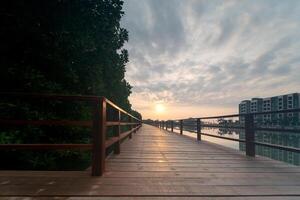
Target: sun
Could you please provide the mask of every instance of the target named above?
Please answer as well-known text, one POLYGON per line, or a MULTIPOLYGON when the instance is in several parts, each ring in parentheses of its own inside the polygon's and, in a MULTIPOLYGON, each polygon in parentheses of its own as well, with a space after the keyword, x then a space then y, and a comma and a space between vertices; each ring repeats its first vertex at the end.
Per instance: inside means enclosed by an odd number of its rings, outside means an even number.
POLYGON ((162 104, 157 104, 156 103, 155 108, 156 113, 163 113, 165 110, 165 106, 162 104))

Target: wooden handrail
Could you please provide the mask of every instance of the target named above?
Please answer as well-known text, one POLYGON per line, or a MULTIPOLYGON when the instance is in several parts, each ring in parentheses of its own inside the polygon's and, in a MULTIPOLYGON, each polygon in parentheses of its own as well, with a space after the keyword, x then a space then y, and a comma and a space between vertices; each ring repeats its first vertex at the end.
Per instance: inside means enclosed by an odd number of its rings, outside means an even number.
MULTIPOLYGON (((224 115, 216 116, 200 117, 199 119, 203 120, 206 119, 210 119, 227 118, 238 117, 245 116, 250 114, 255 116, 260 115, 266 114, 270 114, 287 113, 296 112, 300 112, 300 108, 295 108, 297 109, 290 109, 277 111, 273 111, 257 112, 256 113, 236 114, 224 115)), ((194 119, 198 119, 196 118, 187 118, 183 119, 179 119, 173 120, 171 121, 189 120, 194 119)))
POLYGON ((20 149, 35 150, 52 150, 69 149, 73 149, 88 150, 92 148, 92 144, 1 144, 0 146, 0 150, 20 149))
POLYGON ((22 126, 26 125, 43 126, 79 126, 92 128, 93 136, 93 144, 0 144, 0 150, 23 149, 58 150, 59 149, 75 149, 92 150, 92 176, 101 176, 105 170, 105 165, 106 149, 112 145, 115 145, 114 149, 114 153, 120 153, 120 148, 121 140, 127 137, 131 138, 133 133, 137 131, 142 126, 141 120, 135 117, 119 107, 105 97, 93 96, 67 95, 47 94, 8 93, 0 93, 0 97, 7 98, 20 98, 41 99, 76 101, 82 101, 89 102, 93 107, 92 111, 93 113, 93 121, 63 120, 27 120, 5 119, 0 119, 0 126, 22 126), (107 121, 107 103, 114 109, 117 114, 114 121, 107 121), (115 127, 114 133, 116 135, 106 140, 107 128, 109 126, 115 127), (129 117, 129 122, 121 121, 121 113, 129 117), (130 126, 130 130, 125 132, 121 133, 121 126, 130 126))
POLYGON ((43 99, 47 99, 62 100, 81 101, 96 101, 100 98, 99 96, 83 95, 64 95, 58 94, 40 93, 26 93, 8 92, 0 92, 0 97, 14 98, 16 97, 26 99, 24 98, 37 99, 41 98, 43 99))
POLYGON ((19 126, 23 125, 42 126, 77 126, 88 127, 92 127, 92 121, 84 121, 66 120, 20 120, 4 119, 0 119, 0 125, 14 125, 19 126))
POLYGON ((171 124, 171 132, 174 132, 173 129, 179 130, 179 132, 182 136, 185 125, 184 124, 185 120, 192 121, 195 123, 190 123, 185 126, 191 127, 197 131, 193 131, 189 130, 187 131, 197 133, 197 140, 200 141, 201 139, 201 135, 234 141, 243 142, 246 144, 246 156, 255 156, 255 145, 267 146, 270 147, 283 150, 300 153, 300 148, 291 147, 273 144, 264 143, 255 141, 255 131, 282 131, 295 133, 299 133, 300 131, 299 129, 290 129, 276 128, 260 127, 256 127, 254 121, 254 116, 266 114, 293 113, 300 112, 299 108, 295 109, 291 109, 279 111, 273 111, 241 114, 223 115, 219 116, 205 117, 181 119, 162 121, 154 121, 153 125, 159 127, 159 128, 168 130, 168 124, 171 124), (245 140, 238 139, 214 135, 202 132, 200 127, 207 127, 228 128, 232 128, 243 129, 245 132, 245 140), (245 118, 245 122, 244 126, 236 126, 214 125, 202 123, 201 120, 206 119, 231 118, 229 117, 241 117, 241 116, 245 118), (177 123, 179 128, 175 128, 174 125, 175 121, 177 123))
POLYGON ((125 114, 130 117, 136 120, 140 121, 140 120, 127 112, 119 107, 115 104, 109 100, 104 97, 103 97, 107 104, 108 104, 117 110, 118 110, 124 114, 125 114))
MULTIPOLYGON (((88 120, 84 121, 74 120, 22 120, 4 119, 0 119, 0 125, 18 125, 16 126, 23 125, 42 126, 77 126, 88 127, 92 127, 93 122, 88 120)), ((106 126, 120 126, 133 125, 137 125, 141 123, 128 122, 108 121, 106 122, 106 126)))

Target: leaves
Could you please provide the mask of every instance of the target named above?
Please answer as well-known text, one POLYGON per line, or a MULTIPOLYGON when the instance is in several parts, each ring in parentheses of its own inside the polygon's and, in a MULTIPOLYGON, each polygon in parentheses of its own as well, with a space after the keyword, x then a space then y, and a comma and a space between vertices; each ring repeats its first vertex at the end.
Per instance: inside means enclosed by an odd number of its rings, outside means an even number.
MULTIPOLYGON (((6 0, 0 7, 1 20, 0 41, 0 90, 35 93, 49 93, 72 94, 105 96, 129 112, 131 108, 128 98, 131 92, 131 86, 124 78, 125 66, 128 61, 128 52, 122 47, 128 39, 128 31, 120 26, 120 20, 123 14, 122 8, 123 2, 119 0, 21 0, 10 1, 6 0)), ((52 103, 46 102, 33 102, 35 103, 16 101, 18 102, 6 102, 1 107, 1 113, 13 118, 32 119, 64 119, 68 117, 80 119, 87 119, 90 115, 90 106, 73 103, 65 104, 61 102, 52 103)), ((53 128, 42 127, 38 128, 28 127, 18 131, 0 130, 0 141, 3 143, 16 141, 20 143, 25 142, 59 142, 72 143, 89 142, 89 131, 76 128, 53 128)), ((47 156, 27 153, 20 153, 13 156, 25 156, 25 158, 15 160, 28 161, 34 167, 59 166, 52 164, 56 159, 71 154, 59 153, 47 154, 47 156)), ((134 111, 134 114, 140 117, 139 113, 134 111)))

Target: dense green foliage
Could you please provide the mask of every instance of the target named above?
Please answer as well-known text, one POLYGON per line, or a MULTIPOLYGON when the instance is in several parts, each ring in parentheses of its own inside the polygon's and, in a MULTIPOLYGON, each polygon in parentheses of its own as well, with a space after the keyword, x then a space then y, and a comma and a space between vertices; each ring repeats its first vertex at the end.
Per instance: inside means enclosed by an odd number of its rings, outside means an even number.
MULTIPOLYGON (((12 92, 70 94, 105 96, 126 110, 130 110, 135 116, 142 117, 139 113, 132 110, 128 98, 131 92, 131 86, 124 78, 125 66, 128 61, 128 52, 122 47, 128 39, 128 31, 120 27, 120 20, 123 14, 122 8, 123 2, 119 0, 17 0, 10 1, 5 0, 0 7, 1 23, 0 38, 1 42, 0 49, 0 90, 12 92)), ((23 118, 30 119, 63 119, 67 118, 85 119, 90 118, 90 108, 82 103, 46 102, 42 100, 34 103, 19 101, 11 102, 7 100, 0 103, 1 117, 23 118)), ((90 131, 81 128, 41 127, 24 127, 14 130, 1 128, 0 143, 85 143, 90 142, 90 131)), ((31 152, 5 152, 2 156, 8 159, 12 157, 17 161, 22 162, 25 167, 58 169, 63 166, 54 164, 60 160, 72 160, 70 156, 85 162, 89 156, 82 152, 66 151, 62 152, 35 153, 31 152)))

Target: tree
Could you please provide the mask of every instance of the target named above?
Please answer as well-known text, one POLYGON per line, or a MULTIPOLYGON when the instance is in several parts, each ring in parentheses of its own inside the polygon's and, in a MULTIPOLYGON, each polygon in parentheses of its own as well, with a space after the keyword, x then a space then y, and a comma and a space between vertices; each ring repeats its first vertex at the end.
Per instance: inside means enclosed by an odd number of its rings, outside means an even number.
MULTIPOLYGON (((122 47, 128 39, 128 32, 120 26, 120 20, 124 13, 122 9, 123 1, 119 0, 19 0, 10 1, 5 0, 0 7, 1 22, 0 41, 0 91, 38 93, 49 93, 91 95, 105 96, 126 110, 131 111, 131 107, 128 98, 131 92, 131 86, 124 78, 125 66, 128 61, 128 52, 122 47)), ((16 101, 16 102, 5 102, 0 105, 2 109, 1 115, 7 114, 13 117, 40 118, 63 118, 69 114, 78 118, 87 118, 89 111, 86 106, 73 103, 63 106, 61 102, 56 102, 45 107, 43 103, 33 104, 16 101), (21 107, 21 112, 14 110, 21 107)), ((2 131, 0 136, 1 142, 8 143, 16 141, 23 142, 46 142, 59 140, 60 142, 81 141, 88 142, 88 137, 78 137, 84 130, 66 128, 58 130, 53 135, 53 128, 42 127, 38 129, 24 128, 21 133, 2 131)), ((44 163, 43 166, 49 166, 48 160, 61 158, 61 154, 52 154, 47 158, 38 160, 33 163, 44 163)), ((28 160, 33 160, 33 155, 27 154, 28 160)))

